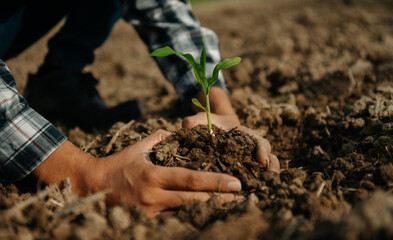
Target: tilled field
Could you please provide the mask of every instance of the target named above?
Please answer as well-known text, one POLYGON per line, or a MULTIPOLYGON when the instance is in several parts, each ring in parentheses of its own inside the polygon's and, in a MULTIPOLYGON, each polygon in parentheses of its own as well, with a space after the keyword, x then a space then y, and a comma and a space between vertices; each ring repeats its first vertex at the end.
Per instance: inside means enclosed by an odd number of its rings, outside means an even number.
MULTIPOLYGON (((242 239, 393 239, 393 231, 393 3, 386 1, 365 1, 274 1, 234 2, 199 6, 194 11, 202 24, 216 31, 221 41, 221 47, 224 58, 239 56, 244 60, 239 66, 224 72, 231 95, 231 99, 243 124, 268 139, 280 161, 282 173, 276 174, 258 169, 258 183, 248 192, 245 202, 219 206, 217 196, 207 202, 182 206, 174 216, 164 219, 146 219, 142 210, 137 206, 129 210, 122 206, 110 207, 105 205, 105 191, 81 199, 71 194, 69 185, 62 190, 52 187, 32 193, 22 193, 15 185, 0 187, 0 239, 242 239)), ((172 86, 164 80, 153 61, 141 62, 148 52, 133 30, 125 22, 118 22, 109 40, 97 52, 97 61, 89 68, 101 81, 98 87, 107 102, 113 104, 131 98, 140 98, 146 101, 149 109, 144 119, 125 123, 117 123, 107 132, 86 133, 78 128, 69 129, 61 128, 73 143, 95 156, 104 156, 117 151, 160 129, 175 131, 181 129, 181 118, 185 116, 179 109, 178 99, 172 86)), ((34 72, 42 60, 46 37, 20 56, 7 62, 17 81, 19 89, 23 89, 28 72, 34 72)))

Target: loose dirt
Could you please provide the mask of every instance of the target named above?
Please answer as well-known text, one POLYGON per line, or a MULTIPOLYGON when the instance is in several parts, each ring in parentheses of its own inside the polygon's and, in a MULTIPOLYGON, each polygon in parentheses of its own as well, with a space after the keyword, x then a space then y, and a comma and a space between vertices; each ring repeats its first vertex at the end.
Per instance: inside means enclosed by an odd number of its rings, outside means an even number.
MULTIPOLYGON (((220 39, 223 58, 239 56, 244 60, 237 67, 224 71, 233 104, 242 123, 268 139, 281 164, 281 174, 266 172, 251 160, 233 162, 245 187, 246 200, 241 203, 234 202, 221 207, 217 195, 207 202, 181 206, 172 218, 148 220, 138 205, 129 210, 123 206, 110 207, 105 205, 104 192, 84 198, 74 196, 67 185, 61 190, 54 187, 25 194, 26 182, 11 186, 0 185, 0 239, 34 238, 45 239, 319 239, 393 239, 393 93, 393 4, 389 1, 337 1, 282 1, 224 2, 212 5, 202 5, 195 9, 196 15, 202 24, 214 30, 220 39), (248 185, 246 178, 254 178, 259 180, 248 185)), ((179 143, 186 131, 181 129, 181 119, 186 115, 182 112, 173 87, 167 83, 152 60, 142 62, 148 51, 130 26, 120 21, 116 25, 110 38, 97 52, 96 62, 87 69, 100 79, 99 91, 110 105, 132 98, 141 98, 146 102, 149 110, 143 119, 128 123, 117 123, 107 132, 87 133, 78 128, 69 129, 59 126, 72 142, 94 156, 106 156, 138 141, 160 128, 177 133, 179 143)), ((199 154, 200 150, 185 150, 175 141, 156 148, 151 155, 164 165, 178 164, 196 169, 225 171, 233 167, 222 158, 219 146, 202 144, 211 155, 205 162, 193 163, 194 154, 199 154)), ((35 72, 43 59, 47 36, 18 57, 7 62, 17 81, 19 90, 23 90, 28 73, 35 72)), ((252 156, 254 151, 243 144, 238 149, 252 156)), ((235 130, 221 134, 238 136, 235 130)), ((204 134, 191 138, 205 138, 204 134)))
POLYGON ((155 147, 150 155, 151 160, 154 164, 168 167, 183 167, 201 171, 208 171, 225 173, 236 177, 241 181, 243 193, 249 193, 261 190, 262 184, 259 180, 260 176, 266 171, 256 158, 256 145, 255 140, 251 136, 247 135, 236 129, 232 129, 225 131, 217 128, 213 126, 211 135, 209 132, 207 126, 198 125, 190 130, 183 128, 175 132, 175 136, 163 141, 155 147))

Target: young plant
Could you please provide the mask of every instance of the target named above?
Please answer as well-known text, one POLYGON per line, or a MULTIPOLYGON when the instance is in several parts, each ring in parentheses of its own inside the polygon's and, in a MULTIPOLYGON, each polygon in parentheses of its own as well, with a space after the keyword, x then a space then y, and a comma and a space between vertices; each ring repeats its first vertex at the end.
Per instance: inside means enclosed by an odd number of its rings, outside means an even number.
POLYGON ((211 133, 211 124, 209 96, 209 92, 211 87, 215 84, 218 79, 219 71, 222 69, 226 69, 240 63, 241 59, 240 57, 236 57, 232 59, 226 59, 216 65, 213 71, 212 77, 209 81, 206 76, 206 49, 204 45, 200 58, 200 63, 197 62, 191 54, 187 53, 178 52, 167 46, 162 48, 157 49, 150 54, 150 56, 163 57, 175 54, 182 56, 192 67, 195 75, 198 81, 202 87, 205 95, 206 101, 206 106, 204 106, 195 98, 192 99, 192 102, 197 106, 205 111, 207 115, 208 129, 209 133, 211 133))

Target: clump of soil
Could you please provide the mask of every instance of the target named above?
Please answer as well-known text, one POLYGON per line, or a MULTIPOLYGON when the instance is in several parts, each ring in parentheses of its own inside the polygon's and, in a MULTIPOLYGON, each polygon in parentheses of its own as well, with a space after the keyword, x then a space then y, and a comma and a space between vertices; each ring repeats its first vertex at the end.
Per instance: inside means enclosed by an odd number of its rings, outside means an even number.
POLYGON ((225 131, 213 126, 213 135, 208 132, 207 126, 203 125, 198 125, 189 130, 183 128, 175 132, 174 136, 163 141, 155 147, 150 156, 153 163, 164 166, 171 167, 184 167, 196 170, 226 173, 236 177, 241 181, 244 192, 254 192, 261 189, 263 185, 260 180, 263 171, 266 171, 256 159, 256 148, 255 139, 251 136, 235 128, 225 131))

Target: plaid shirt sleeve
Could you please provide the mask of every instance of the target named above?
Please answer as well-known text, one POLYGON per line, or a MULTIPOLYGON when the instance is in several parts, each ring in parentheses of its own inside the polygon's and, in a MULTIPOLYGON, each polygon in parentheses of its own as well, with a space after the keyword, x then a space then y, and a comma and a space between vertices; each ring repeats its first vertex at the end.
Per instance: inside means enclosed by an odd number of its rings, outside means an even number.
MULTIPOLYGON (((188 0, 123 0, 123 15, 124 19, 135 27, 143 41, 146 43, 150 52, 158 48, 166 46, 170 46, 176 51, 192 54, 197 61, 204 45, 202 35, 205 37, 207 54, 206 61, 206 70, 207 78, 210 79, 215 65, 221 61, 218 37, 212 30, 202 27, 191 12, 191 6, 188 0)), ((203 90, 194 76, 192 68, 182 57, 175 55, 155 59, 164 75, 175 87, 182 100, 189 104, 191 98, 195 96, 203 90)), ((215 85, 227 91, 224 79, 220 72, 219 78, 215 85)))
POLYGON ((4 62, 0 60, 0 182, 15 182, 25 177, 31 172, 43 161, 59 146, 66 140, 65 136, 45 119, 32 109, 28 105, 25 99, 18 94, 13 77, 4 62))

